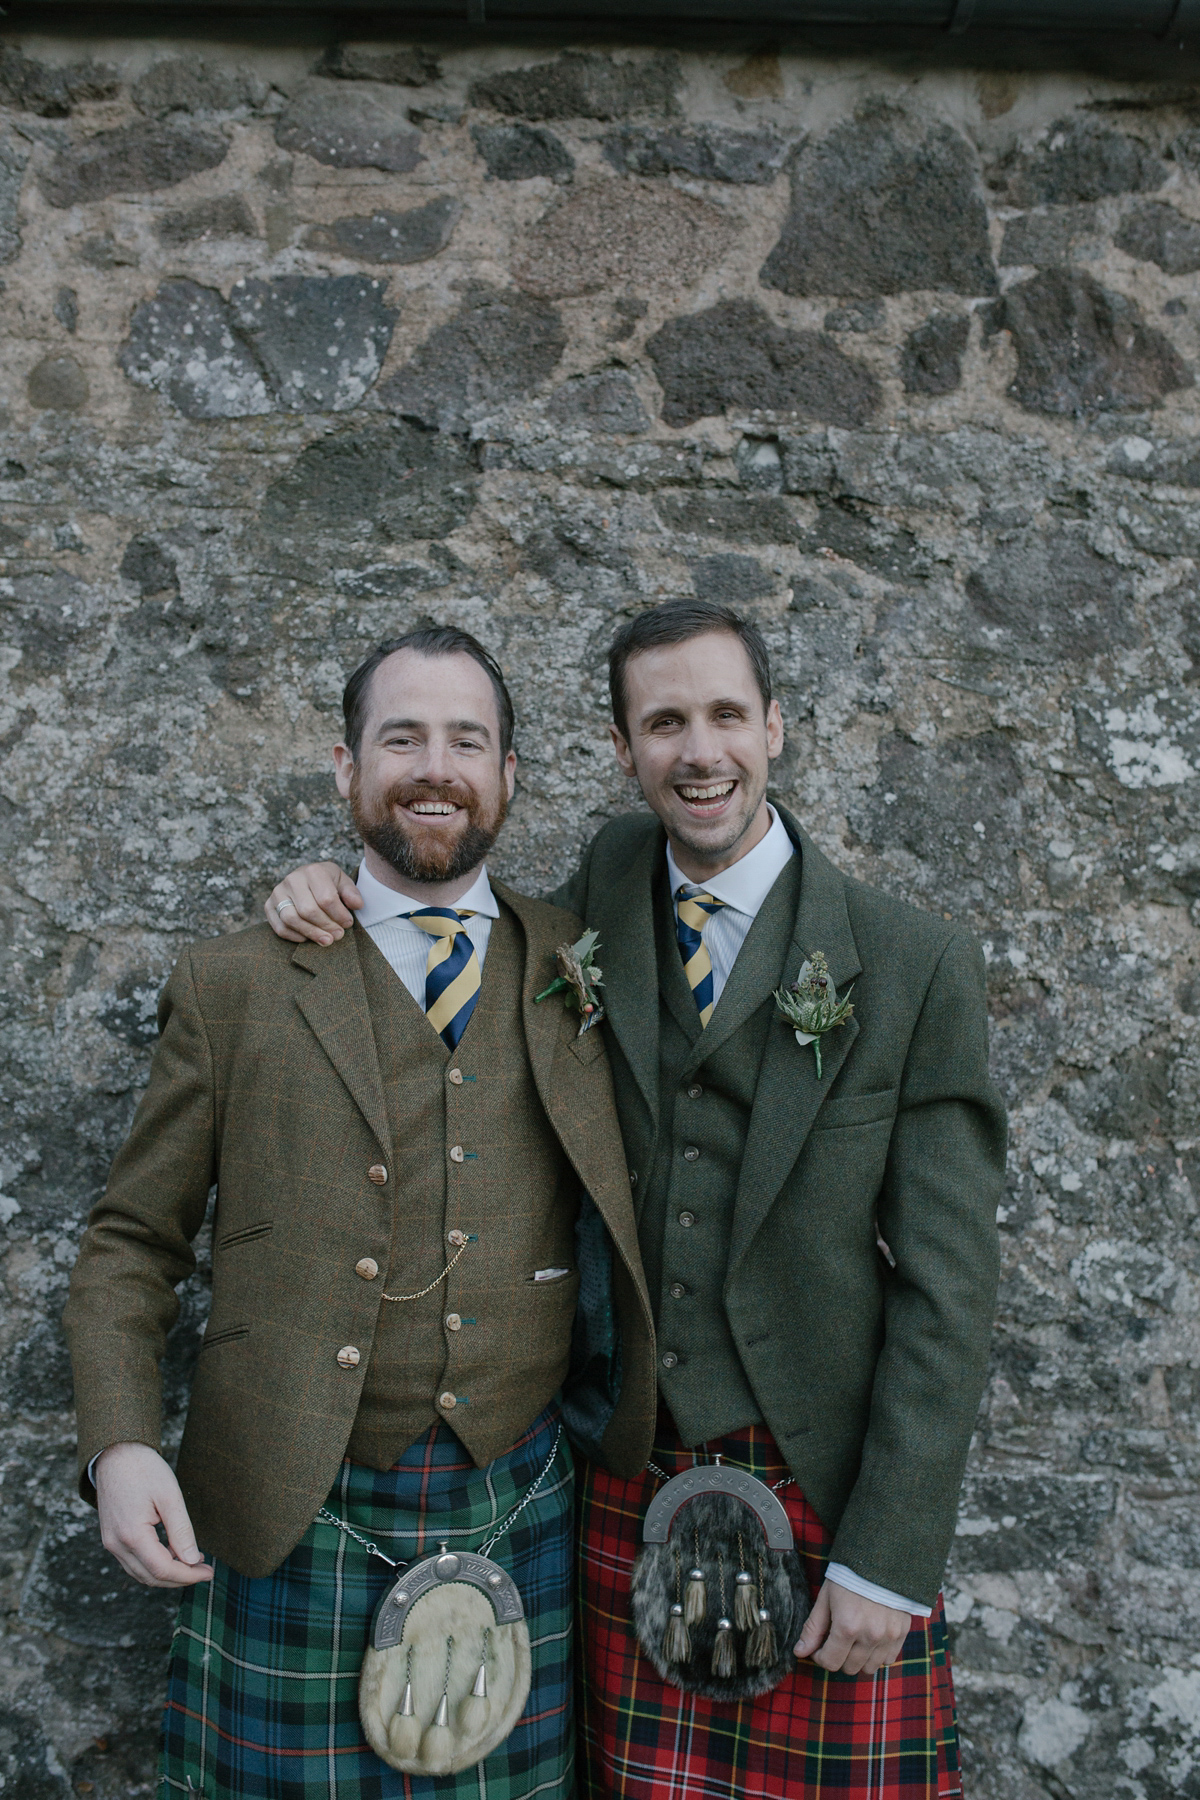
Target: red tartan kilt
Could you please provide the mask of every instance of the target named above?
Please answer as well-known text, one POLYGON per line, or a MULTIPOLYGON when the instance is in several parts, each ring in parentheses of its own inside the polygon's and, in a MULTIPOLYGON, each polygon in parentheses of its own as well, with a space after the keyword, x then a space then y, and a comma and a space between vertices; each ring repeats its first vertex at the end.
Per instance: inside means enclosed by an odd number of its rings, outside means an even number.
MULTIPOLYGON (((585 1462, 579 1465, 579 1701, 580 1795, 592 1800, 716 1800, 718 1796, 750 1800, 947 1800, 961 1795, 953 1687, 941 1596, 931 1620, 915 1619, 898 1662, 873 1677, 830 1674, 804 1661, 769 1695, 737 1705, 712 1701, 668 1685, 641 1652, 629 1616, 630 1585, 645 1509, 661 1481, 649 1473, 627 1482, 585 1462)), ((780 1490, 815 1599, 823 1578, 831 1538, 794 1483, 780 1490)), ((755 1425, 704 1446, 773 1484, 788 1472, 766 1427, 755 1425)), ((694 1462, 671 1427, 661 1418, 653 1459, 670 1476, 694 1462)))

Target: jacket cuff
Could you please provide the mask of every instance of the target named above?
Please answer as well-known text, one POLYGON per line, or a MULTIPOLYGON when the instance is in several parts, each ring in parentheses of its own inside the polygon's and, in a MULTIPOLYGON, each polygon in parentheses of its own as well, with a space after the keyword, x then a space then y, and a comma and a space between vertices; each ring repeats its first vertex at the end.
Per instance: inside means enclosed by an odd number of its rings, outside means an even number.
POLYGON ((929 1618, 932 1614, 932 1607, 915 1602, 867 1580, 842 1563, 830 1562, 826 1570, 826 1577, 837 1585, 875 1603, 922 1618, 929 1618))

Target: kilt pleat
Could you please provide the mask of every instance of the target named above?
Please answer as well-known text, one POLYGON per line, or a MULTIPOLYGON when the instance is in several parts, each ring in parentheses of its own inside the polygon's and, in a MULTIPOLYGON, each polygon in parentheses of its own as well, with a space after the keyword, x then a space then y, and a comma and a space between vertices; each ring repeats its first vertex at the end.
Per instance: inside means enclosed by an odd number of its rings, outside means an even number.
MULTIPOLYGON (((532 1687, 525 1712, 511 1736, 477 1768, 441 1778, 405 1776, 378 1759, 362 1735, 357 1702, 359 1673, 375 1607, 394 1579, 393 1571, 332 1525, 316 1519, 294 1551, 271 1576, 251 1580, 218 1561, 213 1581, 186 1590, 172 1642, 159 1795, 202 1794, 209 1800, 543 1800, 568 1800, 573 1790, 572 1625, 573 1471, 566 1439, 536 1497, 490 1553, 513 1577, 522 1596, 532 1645, 532 1687)), ((553 1407, 539 1417, 509 1453, 479 1471, 449 1427, 438 1423, 386 1473, 346 1461, 326 1505, 398 1563, 433 1553, 441 1543, 475 1550, 536 1480, 552 1448, 559 1415, 553 1407)))
MULTIPOLYGON (((898 1661, 872 1677, 829 1674, 810 1662, 800 1663, 771 1694, 739 1704, 721 1703, 674 1688, 641 1653, 630 1618, 630 1586, 645 1510, 661 1482, 651 1473, 623 1481, 588 1463, 579 1468, 578 1625, 580 1800, 825 1800, 956 1800, 961 1794, 953 1685, 941 1596, 931 1620, 915 1620, 898 1661)), ((824 1578, 831 1538, 794 1483, 780 1489, 814 1599, 824 1578)), ((755 1425, 703 1447, 772 1484, 788 1475, 783 1459, 766 1428, 755 1425)), ((691 1467, 694 1457, 662 1413, 652 1460, 669 1476, 691 1467)))

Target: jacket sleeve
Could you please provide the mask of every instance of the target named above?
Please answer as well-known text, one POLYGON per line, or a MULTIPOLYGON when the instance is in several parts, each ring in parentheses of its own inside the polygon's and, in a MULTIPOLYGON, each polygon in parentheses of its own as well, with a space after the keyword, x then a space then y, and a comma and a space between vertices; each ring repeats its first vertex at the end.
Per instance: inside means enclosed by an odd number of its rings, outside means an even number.
POLYGON ((906 1059, 878 1215, 880 1231, 896 1260, 886 1286, 884 1340, 878 1360, 859 1475, 837 1529, 830 1557, 879 1585, 930 1603, 935 1599, 955 1528, 959 1491, 986 1372, 1000 1261, 995 1213, 1005 1182, 1006 1124, 1002 1101, 989 1076, 984 960, 974 940, 958 934, 947 944, 929 984, 906 1059))
POLYGON ((160 1360, 180 1307, 175 1288, 196 1268, 191 1243, 202 1225, 216 1170, 214 1086, 211 1053, 196 993, 190 953, 184 953, 159 1001, 160 1039, 154 1054, 148 1086, 135 1114, 129 1137, 114 1161, 105 1194, 92 1211, 72 1275, 63 1321, 74 1369, 81 1494, 95 1500, 87 1472, 91 1459, 113 1443, 137 1441, 159 1448, 161 1417, 160 1360))

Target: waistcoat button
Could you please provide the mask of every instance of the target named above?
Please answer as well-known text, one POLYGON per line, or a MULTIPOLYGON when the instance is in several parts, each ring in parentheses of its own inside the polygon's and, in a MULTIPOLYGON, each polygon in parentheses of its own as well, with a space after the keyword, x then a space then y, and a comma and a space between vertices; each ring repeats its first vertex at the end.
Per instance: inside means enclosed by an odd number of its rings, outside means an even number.
POLYGON ((694 1084, 688 1087, 687 1092, 689 1098, 696 1099, 702 1096, 703 1092, 702 1086, 698 1084, 694 1084))
POLYGON ((456 1249, 460 1248, 468 1241, 466 1235, 461 1230, 453 1229, 447 1235, 447 1242, 456 1249))
POLYGON ((453 1332, 457 1332, 461 1327, 461 1317, 457 1313, 451 1312, 446 1317, 445 1322, 447 1329, 453 1332))
POLYGON ((693 1212, 686 1210, 679 1213, 678 1220, 680 1226, 687 1228, 693 1226, 695 1222, 695 1216, 693 1212))
POLYGON ((438 1404, 444 1410, 451 1410, 455 1408, 457 1404, 456 1396, 451 1392, 446 1391, 439 1396, 438 1404))
POLYGON ((384 1185, 387 1180, 387 1169, 382 1165, 377 1164, 370 1167, 367 1172, 369 1180, 376 1185, 384 1185))
POLYGON ((451 1083, 457 1086, 462 1084, 464 1078, 461 1071, 457 1068, 451 1068, 448 1073, 448 1078, 451 1083))
POLYGON ((450 1149, 449 1155, 452 1161, 456 1163, 462 1163, 464 1159, 464 1152, 462 1146, 456 1145, 450 1149))
POLYGON ((685 1149, 683 1153, 685 1161, 693 1162, 699 1159, 700 1153, 698 1147, 689 1145, 685 1149))
POLYGON ((628 1175, 629 1181, 631 1186, 636 1186, 638 1181, 638 1173, 634 1170, 629 1170, 628 1175))
POLYGON ((677 1299, 685 1297, 687 1290, 684 1284, 680 1282, 673 1282, 669 1288, 669 1293, 671 1297, 677 1299))
POLYGON ((360 1352, 358 1348, 352 1345, 348 1345, 341 1348, 337 1354, 337 1363, 344 1369, 351 1369, 357 1367, 360 1361, 360 1352))
POLYGON ((377 1263, 373 1258, 365 1257, 356 1262, 355 1273, 365 1281, 375 1280, 379 1272, 377 1263))
POLYGON ((673 1369, 678 1365, 679 1359, 678 1355, 672 1351, 668 1351, 663 1354, 661 1361, 664 1367, 668 1369, 673 1369))

